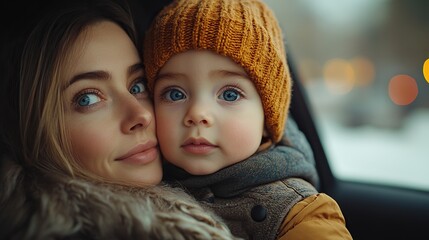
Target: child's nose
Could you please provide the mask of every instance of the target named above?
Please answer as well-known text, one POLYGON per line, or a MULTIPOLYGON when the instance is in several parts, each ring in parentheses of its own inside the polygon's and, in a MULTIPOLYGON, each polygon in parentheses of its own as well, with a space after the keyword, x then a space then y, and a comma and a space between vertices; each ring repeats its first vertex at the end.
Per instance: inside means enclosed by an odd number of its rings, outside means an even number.
POLYGON ((213 122, 213 119, 212 114, 210 108, 211 107, 206 104, 198 103, 195 103, 189 108, 187 113, 184 119, 184 122, 185 126, 189 127, 194 126, 203 126, 208 127, 212 126, 213 122))

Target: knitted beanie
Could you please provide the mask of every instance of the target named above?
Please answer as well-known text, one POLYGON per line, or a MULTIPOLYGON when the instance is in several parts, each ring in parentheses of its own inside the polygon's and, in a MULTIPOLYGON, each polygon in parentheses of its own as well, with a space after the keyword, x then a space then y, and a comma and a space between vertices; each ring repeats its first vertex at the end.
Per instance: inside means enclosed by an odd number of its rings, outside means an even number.
POLYGON ((151 92, 154 86, 154 81, 159 71, 172 56, 190 50, 209 50, 230 58, 245 69, 249 77, 253 82, 260 96, 265 114, 265 125, 272 141, 276 143, 281 140, 290 103, 292 82, 286 60, 286 53, 284 48, 282 34, 278 23, 272 11, 262 2, 258 0, 174 0, 171 4, 164 8, 157 16, 146 34, 144 45, 143 57, 148 81, 148 87, 151 92))

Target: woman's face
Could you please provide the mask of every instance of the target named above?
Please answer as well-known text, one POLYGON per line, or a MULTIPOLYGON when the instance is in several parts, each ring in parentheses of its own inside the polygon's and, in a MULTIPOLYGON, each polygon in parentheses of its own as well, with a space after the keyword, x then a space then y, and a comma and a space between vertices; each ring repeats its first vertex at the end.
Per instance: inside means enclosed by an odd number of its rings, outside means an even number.
POLYGON ((89 27, 85 33, 80 35, 72 49, 74 56, 69 64, 73 66, 66 78, 66 87, 64 91, 65 101, 65 125, 71 141, 72 152, 81 165, 91 172, 103 178, 115 181, 124 181, 142 184, 158 184, 162 177, 161 163, 157 146, 157 139, 155 133, 155 120, 153 116, 153 107, 142 81, 143 73, 141 62, 136 48, 126 33, 117 25, 108 21, 102 21, 89 27))

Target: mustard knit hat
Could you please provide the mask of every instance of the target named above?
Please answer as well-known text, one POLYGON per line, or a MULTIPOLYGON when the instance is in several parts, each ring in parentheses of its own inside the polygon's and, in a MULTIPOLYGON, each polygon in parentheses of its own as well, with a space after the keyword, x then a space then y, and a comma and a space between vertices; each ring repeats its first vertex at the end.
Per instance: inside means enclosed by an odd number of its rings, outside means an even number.
POLYGON ((175 0, 157 15, 146 35, 144 46, 144 61, 149 91, 153 90, 154 80, 159 71, 172 56, 188 50, 209 50, 228 57, 243 67, 254 84, 261 98, 265 116, 265 125, 272 141, 276 143, 281 140, 289 107, 291 96, 291 80, 286 57, 281 30, 273 13, 263 2, 256 0, 175 0))

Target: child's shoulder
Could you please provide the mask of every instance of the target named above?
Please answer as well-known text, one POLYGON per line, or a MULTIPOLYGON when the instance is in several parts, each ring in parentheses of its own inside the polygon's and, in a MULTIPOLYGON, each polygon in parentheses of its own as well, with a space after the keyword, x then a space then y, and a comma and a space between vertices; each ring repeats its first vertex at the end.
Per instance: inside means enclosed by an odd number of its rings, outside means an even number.
POLYGON ((318 193, 307 197, 295 204, 284 220, 279 231, 278 239, 298 239, 302 237, 302 233, 305 232, 305 238, 311 239, 315 238, 320 239, 352 239, 351 235, 346 227, 344 217, 340 208, 336 201, 328 195, 324 193, 318 193))

